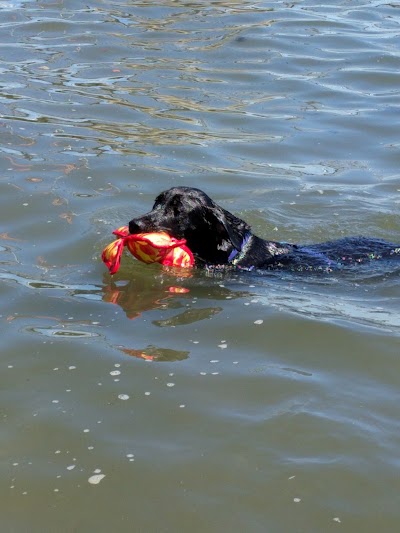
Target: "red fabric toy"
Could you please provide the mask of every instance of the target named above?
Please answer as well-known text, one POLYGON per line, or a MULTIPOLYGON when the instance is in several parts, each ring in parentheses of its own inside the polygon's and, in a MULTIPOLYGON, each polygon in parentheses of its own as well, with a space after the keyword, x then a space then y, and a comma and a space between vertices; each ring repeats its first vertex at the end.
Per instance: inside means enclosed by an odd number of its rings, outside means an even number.
POLYGON ((170 236, 165 232, 158 232, 134 234, 130 234, 128 226, 123 226, 112 232, 119 238, 107 246, 103 251, 102 256, 103 261, 106 265, 111 275, 115 274, 118 270, 120 265, 121 257, 125 245, 133 256, 145 263, 159 263, 166 266, 191 267, 194 265, 194 258, 192 253, 189 248, 185 245, 186 241, 185 239, 178 240, 170 236))

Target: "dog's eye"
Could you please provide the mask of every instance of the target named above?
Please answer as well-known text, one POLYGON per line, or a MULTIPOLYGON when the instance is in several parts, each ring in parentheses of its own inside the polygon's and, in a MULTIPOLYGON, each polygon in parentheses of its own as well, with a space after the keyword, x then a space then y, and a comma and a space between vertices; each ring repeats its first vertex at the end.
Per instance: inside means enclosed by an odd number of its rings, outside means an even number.
POLYGON ((171 203, 170 206, 173 212, 174 216, 179 216, 181 209, 181 203, 178 198, 174 198, 171 203))

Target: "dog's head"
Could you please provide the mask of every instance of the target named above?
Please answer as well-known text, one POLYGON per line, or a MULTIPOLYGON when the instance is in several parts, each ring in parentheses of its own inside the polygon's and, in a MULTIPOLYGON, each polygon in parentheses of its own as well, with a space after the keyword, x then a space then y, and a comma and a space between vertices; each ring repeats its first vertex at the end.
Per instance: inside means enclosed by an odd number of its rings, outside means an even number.
POLYGON ((188 246, 192 251, 198 261, 208 264, 226 264, 233 249, 240 250, 246 236, 250 231, 250 227, 243 221, 216 204, 209 196, 199 189, 187 187, 174 187, 157 196, 152 211, 140 217, 132 219, 129 223, 129 233, 136 233, 156 231, 166 231, 173 237, 180 239, 185 238, 188 246))

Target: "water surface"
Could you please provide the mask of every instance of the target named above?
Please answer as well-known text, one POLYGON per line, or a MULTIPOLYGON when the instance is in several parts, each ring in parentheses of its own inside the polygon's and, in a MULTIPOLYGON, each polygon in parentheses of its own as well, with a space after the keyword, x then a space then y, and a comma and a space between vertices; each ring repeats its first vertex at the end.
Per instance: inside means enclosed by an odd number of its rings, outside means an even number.
POLYGON ((284 241, 310 243, 362 233, 400 243, 399 194, 400 4, 375 1, 310 2, 188 1, 72 2, 14 1, 0 3, 0 315, 2 335, 2 532, 66 531, 241 532, 397 531, 399 520, 399 462, 400 288, 398 267, 382 265, 327 276, 282 274, 219 274, 171 272, 124 257, 121 271, 112 280, 98 258, 113 229, 150 209, 157 192, 175 185, 199 186, 223 206, 247 220, 259 236, 284 241), (169 292, 170 286, 190 289, 183 294, 169 292))

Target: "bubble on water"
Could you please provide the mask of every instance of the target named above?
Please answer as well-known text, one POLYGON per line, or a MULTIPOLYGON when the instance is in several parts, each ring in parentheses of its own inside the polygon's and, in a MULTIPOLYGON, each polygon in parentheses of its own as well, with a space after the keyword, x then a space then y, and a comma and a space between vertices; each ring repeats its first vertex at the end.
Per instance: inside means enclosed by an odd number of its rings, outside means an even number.
POLYGON ((187 406, 185 404, 181 404, 180 403, 179 408, 184 408, 187 406))
POLYGON ((301 502, 301 499, 296 497, 297 498, 293 498, 293 500, 296 504, 297 503, 301 502))
POLYGON ((219 363, 219 360, 210 360, 210 363, 219 363))
POLYGON ((118 397, 120 400, 128 400, 130 398, 129 395, 125 394, 119 394, 118 397))
POLYGON ((165 385, 168 387, 174 387, 175 385, 175 383, 169 382, 165 385))
POLYGON ((341 523, 341 521, 339 517, 334 517, 333 520, 334 521, 338 523, 341 523))
POLYGON ((200 372, 200 375, 204 376, 208 374, 205 372, 200 372))
POLYGON ((77 466, 75 465, 69 465, 68 467, 67 465, 67 470, 72 470, 77 466))
POLYGON ((87 450, 88 449, 89 450, 93 450, 94 448, 94 446, 88 446, 87 450))
POLYGON ((259 320, 255 320, 254 323, 254 324, 259 325, 263 323, 264 321, 261 319, 257 319, 259 320))
POLYGON ((53 405, 54 404, 58 404, 59 402, 59 400, 52 400, 53 405))
POLYGON ((147 396, 151 395, 151 392, 147 391, 143 394, 145 394, 147 396))
POLYGON ((120 365, 122 364, 116 363, 115 362, 114 367, 118 368, 122 366, 120 365))
POLYGON ((73 370, 77 368, 76 366, 72 365, 68 367, 69 370, 73 370))
POLYGON ((227 344, 225 342, 224 344, 220 344, 217 346, 221 349, 225 349, 227 348, 227 344))
POLYGON ((90 431, 90 429, 87 429, 87 428, 82 431, 85 433, 91 432, 90 431))
POLYGON ((88 478, 88 482, 95 485, 100 483, 105 476, 104 474, 95 474, 88 478))

